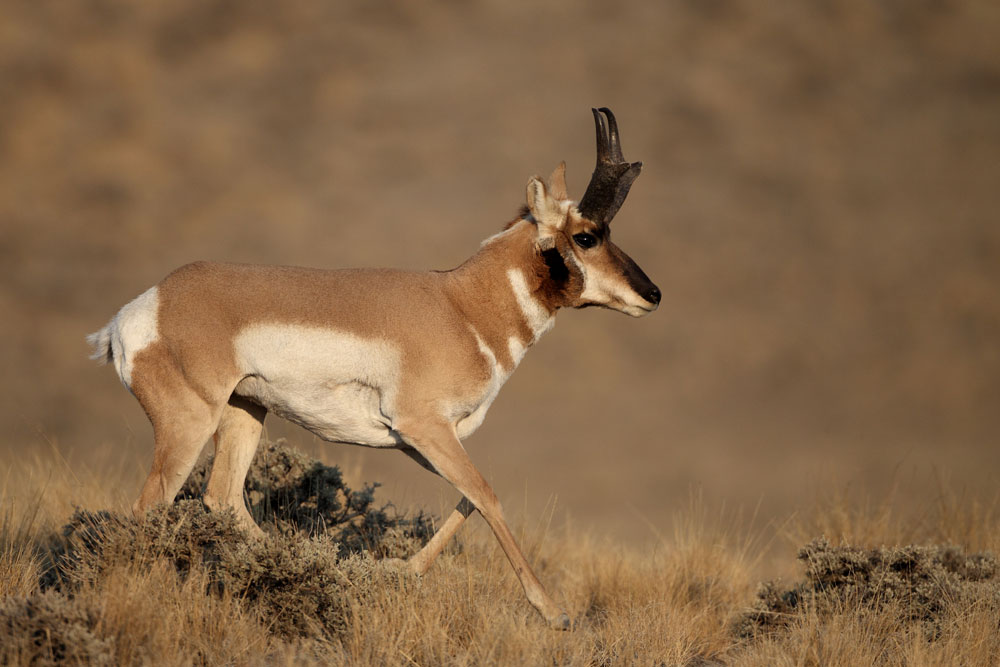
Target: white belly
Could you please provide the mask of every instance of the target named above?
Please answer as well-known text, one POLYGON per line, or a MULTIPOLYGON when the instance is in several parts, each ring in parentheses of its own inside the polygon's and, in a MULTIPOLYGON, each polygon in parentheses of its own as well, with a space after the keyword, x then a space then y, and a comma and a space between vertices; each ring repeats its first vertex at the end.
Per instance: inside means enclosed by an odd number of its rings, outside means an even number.
POLYGON ((236 356, 242 371, 248 376, 236 387, 236 393, 254 400, 275 413, 306 428, 325 440, 378 447, 395 447, 401 442, 392 429, 396 388, 399 380, 399 353, 396 347, 384 341, 366 340, 347 333, 300 326, 268 324, 249 327, 239 334, 235 342, 236 356))
POLYGON ((327 441, 378 447, 392 447, 401 443, 392 430, 391 421, 382 411, 381 395, 373 388, 357 382, 334 385, 313 385, 299 381, 280 380, 275 382, 267 382, 258 377, 248 377, 237 386, 236 393, 259 403, 274 413, 307 429, 327 441))

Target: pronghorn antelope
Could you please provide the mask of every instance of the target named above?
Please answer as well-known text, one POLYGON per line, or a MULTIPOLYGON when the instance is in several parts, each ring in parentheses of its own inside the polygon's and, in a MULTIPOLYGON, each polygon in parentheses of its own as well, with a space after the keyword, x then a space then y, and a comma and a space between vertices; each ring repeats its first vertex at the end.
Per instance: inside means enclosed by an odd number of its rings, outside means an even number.
POLYGON ((527 182, 527 206, 503 231, 484 241, 476 254, 451 271, 335 270, 198 262, 181 267, 122 308, 104 328, 88 337, 97 360, 113 363, 122 382, 140 402, 153 425, 155 444, 152 468, 132 511, 139 517, 156 503, 172 502, 211 435, 217 452, 203 500, 208 507, 232 509, 245 529, 260 534, 245 505, 242 489, 268 410, 300 425, 327 441, 398 449, 451 483, 464 497, 425 547, 408 561, 413 571, 423 574, 473 510, 478 510, 492 529, 533 606, 555 627, 568 627, 569 618, 542 588, 507 526, 497 497, 468 456, 460 441, 478 428, 499 390, 528 350, 553 325, 555 313, 562 307, 603 306, 638 317, 657 309, 661 293, 634 261, 610 241, 610 224, 642 167, 623 158, 615 119, 609 109, 594 109, 598 162, 585 194, 577 204, 566 193, 564 162, 554 170, 547 185, 537 176, 527 182))

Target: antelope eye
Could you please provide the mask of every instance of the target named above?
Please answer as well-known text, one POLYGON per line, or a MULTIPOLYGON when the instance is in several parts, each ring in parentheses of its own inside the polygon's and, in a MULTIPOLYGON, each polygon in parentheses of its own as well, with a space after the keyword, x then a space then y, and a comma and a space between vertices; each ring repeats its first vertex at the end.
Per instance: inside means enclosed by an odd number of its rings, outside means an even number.
POLYGON ((597 240, 595 236, 585 233, 574 234, 572 237, 575 243, 582 248, 590 248, 597 244, 597 240))

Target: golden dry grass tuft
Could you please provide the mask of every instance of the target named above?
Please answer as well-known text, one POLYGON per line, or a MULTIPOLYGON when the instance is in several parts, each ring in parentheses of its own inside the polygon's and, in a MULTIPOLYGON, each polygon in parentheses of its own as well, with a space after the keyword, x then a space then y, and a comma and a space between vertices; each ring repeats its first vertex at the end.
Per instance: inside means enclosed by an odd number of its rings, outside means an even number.
POLYGON ((697 499, 675 518, 674 530, 647 549, 624 548, 569 527, 521 529, 522 544, 546 584, 576 620, 573 632, 553 632, 534 614, 490 533, 475 521, 461 536, 461 547, 447 550, 427 575, 419 579, 381 557, 411 554, 429 535, 427 516, 406 517, 374 503, 374 486, 351 490, 338 472, 282 445, 263 445, 246 487, 255 515, 271 534, 265 542, 246 541, 227 514, 209 513, 194 499, 205 472, 198 470, 178 501, 137 522, 127 517, 113 477, 71 472, 68 464, 43 460, 9 462, 0 520, 0 662, 7 664, 401 664, 716 665, 995 664, 1000 658, 996 553, 1000 551, 1000 532, 993 507, 941 494, 942 500, 932 515, 900 519, 891 500, 871 507, 836 497, 786 522, 775 544, 767 527, 741 532, 738 517, 711 511, 697 499), (795 572, 793 581, 766 581, 774 571, 795 572))

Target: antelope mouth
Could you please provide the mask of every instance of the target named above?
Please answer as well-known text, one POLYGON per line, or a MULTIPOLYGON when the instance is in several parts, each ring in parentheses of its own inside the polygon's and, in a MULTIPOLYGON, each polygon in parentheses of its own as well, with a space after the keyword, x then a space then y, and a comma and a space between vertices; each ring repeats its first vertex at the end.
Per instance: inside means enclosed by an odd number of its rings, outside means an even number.
POLYGON ((659 304, 655 304, 651 306, 639 305, 628 305, 623 308, 621 312, 636 318, 643 317, 657 310, 659 304))

